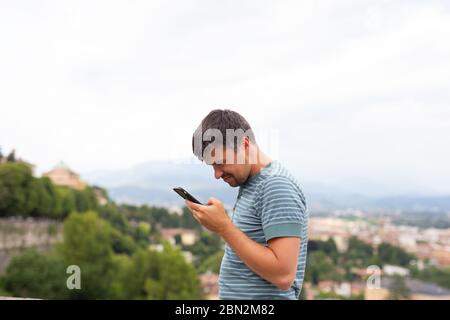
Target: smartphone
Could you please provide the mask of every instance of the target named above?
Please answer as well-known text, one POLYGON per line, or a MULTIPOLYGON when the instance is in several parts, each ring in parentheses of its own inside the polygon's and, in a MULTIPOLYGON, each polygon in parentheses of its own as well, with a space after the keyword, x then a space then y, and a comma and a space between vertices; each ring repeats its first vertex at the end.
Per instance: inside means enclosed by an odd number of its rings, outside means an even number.
POLYGON ((180 187, 176 187, 178 188, 173 188, 173 190, 177 193, 183 198, 186 200, 188 200, 195 203, 200 204, 202 205, 203 204, 199 201, 189 193, 187 191, 180 187))

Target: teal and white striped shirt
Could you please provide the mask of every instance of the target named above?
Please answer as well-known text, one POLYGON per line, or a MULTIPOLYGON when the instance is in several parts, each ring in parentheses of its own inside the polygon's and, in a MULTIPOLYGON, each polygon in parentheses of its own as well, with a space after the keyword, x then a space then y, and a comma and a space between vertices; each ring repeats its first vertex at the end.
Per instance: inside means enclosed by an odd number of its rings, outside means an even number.
POLYGON ((308 211, 304 195, 295 178, 277 161, 272 161, 258 173, 248 179, 244 185, 240 186, 238 197, 232 212, 230 213, 233 223, 250 238, 264 246, 268 245, 268 240, 278 237, 301 237, 301 243, 298 260, 296 278, 290 289, 285 291, 278 288, 258 275, 248 268, 228 245, 225 246, 225 253, 221 263, 219 279, 219 299, 298 299, 302 286, 306 262, 308 229, 308 211))

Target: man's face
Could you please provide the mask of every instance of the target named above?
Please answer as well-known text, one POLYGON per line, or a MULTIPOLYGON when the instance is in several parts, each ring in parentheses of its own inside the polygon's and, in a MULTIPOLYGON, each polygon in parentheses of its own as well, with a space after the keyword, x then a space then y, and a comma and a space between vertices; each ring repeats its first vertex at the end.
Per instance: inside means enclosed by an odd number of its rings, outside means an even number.
POLYGON ((230 149, 224 151, 224 161, 221 163, 211 163, 214 171, 214 175, 216 179, 222 179, 232 187, 236 187, 242 185, 248 178, 250 174, 251 166, 250 164, 238 164, 236 160, 238 154, 232 150, 228 150, 230 149), (226 153, 234 153, 234 161, 231 163, 226 163, 226 153))

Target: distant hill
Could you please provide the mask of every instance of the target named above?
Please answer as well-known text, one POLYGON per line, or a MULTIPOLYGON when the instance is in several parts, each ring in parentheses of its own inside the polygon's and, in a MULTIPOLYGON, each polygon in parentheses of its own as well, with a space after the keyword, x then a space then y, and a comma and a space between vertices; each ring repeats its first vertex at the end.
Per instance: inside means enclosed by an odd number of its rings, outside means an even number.
POLYGON ((430 197, 405 195, 406 196, 383 197, 385 198, 376 199, 371 201, 371 205, 375 207, 379 206, 380 207, 393 209, 400 208, 417 211, 427 210, 438 211, 450 211, 450 196, 428 196, 430 197))
MULTIPOLYGON (((184 201, 171 188, 178 186, 184 187, 201 201, 206 201, 211 196, 221 199, 224 203, 230 207, 234 204, 238 188, 231 188, 221 180, 216 180, 213 175, 213 171, 211 167, 200 163, 196 164, 186 164, 163 161, 151 161, 123 170, 100 171, 83 174, 84 178, 93 184, 107 188, 111 197, 116 201, 137 204, 182 205, 184 201)), ((431 196, 399 195, 379 197, 364 195, 357 192, 351 193, 342 191, 336 187, 332 187, 310 182, 304 182, 299 179, 310 207, 314 209, 343 209, 347 208, 368 209, 376 209, 427 210, 450 211, 450 196, 431 196)))

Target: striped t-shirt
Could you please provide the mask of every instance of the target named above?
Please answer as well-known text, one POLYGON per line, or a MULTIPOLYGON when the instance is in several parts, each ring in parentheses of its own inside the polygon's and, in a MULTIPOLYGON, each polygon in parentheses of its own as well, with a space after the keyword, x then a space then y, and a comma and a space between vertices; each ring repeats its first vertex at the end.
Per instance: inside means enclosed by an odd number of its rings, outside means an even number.
POLYGON ((295 178, 277 161, 272 161, 258 173, 247 180, 240 188, 236 203, 230 215, 234 224, 250 238, 264 246, 268 246, 268 240, 278 237, 301 237, 301 242, 298 260, 296 278, 291 288, 285 291, 278 288, 255 273, 244 263, 228 245, 225 246, 225 252, 221 263, 219 279, 219 299, 298 299, 302 286, 306 261, 308 228, 308 211, 304 195, 295 178))

